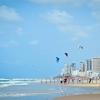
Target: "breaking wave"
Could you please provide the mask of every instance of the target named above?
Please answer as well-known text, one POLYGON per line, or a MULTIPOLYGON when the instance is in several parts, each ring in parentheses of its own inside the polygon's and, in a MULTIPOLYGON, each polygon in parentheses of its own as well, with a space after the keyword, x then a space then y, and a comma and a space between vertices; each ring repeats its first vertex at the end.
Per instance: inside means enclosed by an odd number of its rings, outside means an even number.
POLYGON ((11 86, 20 85, 28 85, 34 83, 39 83, 41 81, 38 79, 2 79, 4 78, 0 79, 0 88, 11 86))

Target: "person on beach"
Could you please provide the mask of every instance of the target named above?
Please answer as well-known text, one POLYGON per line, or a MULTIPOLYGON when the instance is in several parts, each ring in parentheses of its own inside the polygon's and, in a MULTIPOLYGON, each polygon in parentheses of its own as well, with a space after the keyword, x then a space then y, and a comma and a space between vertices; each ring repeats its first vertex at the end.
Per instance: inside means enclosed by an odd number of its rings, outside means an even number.
POLYGON ((74 79, 72 79, 72 83, 74 83, 74 79))
POLYGON ((60 81, 61 85, 63 82, 61 79, 60 81))
POLYGON ((61 85, 63 82, 63 80, 61 78, 60 81, 61 85))
POLYGON ((81 79, 79 79, 79 84, 81 81, 81 79))
POLYGON ((91 83, 92 79, 91 77, 89 80, 89 83, 91 83))
POLYGON ((64 83, 67 83, 67 78, 65 78, 64 81, 64 83))

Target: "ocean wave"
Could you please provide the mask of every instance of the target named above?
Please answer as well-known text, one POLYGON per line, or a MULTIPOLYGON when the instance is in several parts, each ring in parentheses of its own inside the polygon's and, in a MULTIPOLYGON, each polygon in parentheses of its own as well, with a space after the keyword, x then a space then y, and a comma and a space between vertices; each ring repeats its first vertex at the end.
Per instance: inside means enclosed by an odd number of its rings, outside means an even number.
POLYGON ((17 82, 19 83, 13 82, 14 83, 10 82, 12 83, 6 83, 0 84, 0 88, 2 88, 11 86, 24 85, 29 85, 31 83, 27 82, 26 83, 22 82, 17 82))
POLYGON ((30 78, 32 79, 28 78, 30 79, 26 78, 16 78, 10 79, 0 78, 0 88, 5 87, 19 85, 28 85, 34 83, 48 82, 53 82, 52 78, 51 80, 47 79, 34 79, 30 78))
POLYGON ((47 91, 49 92, 45 91, 47 92, 38 92, 26 93, 10 93, 4 94, 0 94, 0 97, 15 97, 28 96, 36 95, 40 95, 53 94, 57 94, 65 92, 63 91, 47 91))
POLYGON ((28 85, 34 83, 40 83, 42 81, 39 79, 17 79, 19 78, 13 79, 6 79, 2 78, 1 80, 0 78, 0 88, 11 86, 20 85, 28 85))

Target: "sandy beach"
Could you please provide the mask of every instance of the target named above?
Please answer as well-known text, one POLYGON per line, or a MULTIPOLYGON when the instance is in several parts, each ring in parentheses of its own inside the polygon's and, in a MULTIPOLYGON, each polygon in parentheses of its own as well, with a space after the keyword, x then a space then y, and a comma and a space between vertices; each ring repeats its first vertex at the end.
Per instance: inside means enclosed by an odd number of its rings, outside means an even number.
MULTIPOLYGON (((53 82, 42 82, 41 84, 44 84, 45 85, 46 84, 46 85, 52 85, 52 86, 63 86, 63 87, 97 87, 100 88, 100 82, 96 84, 96 83, 91 83, 91 84, 88 84, 88 83, 83 83, 83 84, 82 83, 78 83, 78 84, 61 84, 61 83, 53 83, 53 82)), ((40 84, 40 83, 39 84, 40 84)))
POLYGON ((85 94, 83 95, 79 95, 69 96, 59 97, 54 100, 100 100, 100 94, 85 94))

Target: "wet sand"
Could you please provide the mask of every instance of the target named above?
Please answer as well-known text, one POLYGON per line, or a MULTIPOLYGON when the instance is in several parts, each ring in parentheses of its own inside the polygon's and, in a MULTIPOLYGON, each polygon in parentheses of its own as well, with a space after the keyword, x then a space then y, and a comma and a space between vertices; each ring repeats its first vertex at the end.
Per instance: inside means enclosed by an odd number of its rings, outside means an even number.
POLYGON ((100 100, 100 94, 83 94, 85 95, 80 95, 68 96, 60 97, 54 99, 56 100, 100 100))

